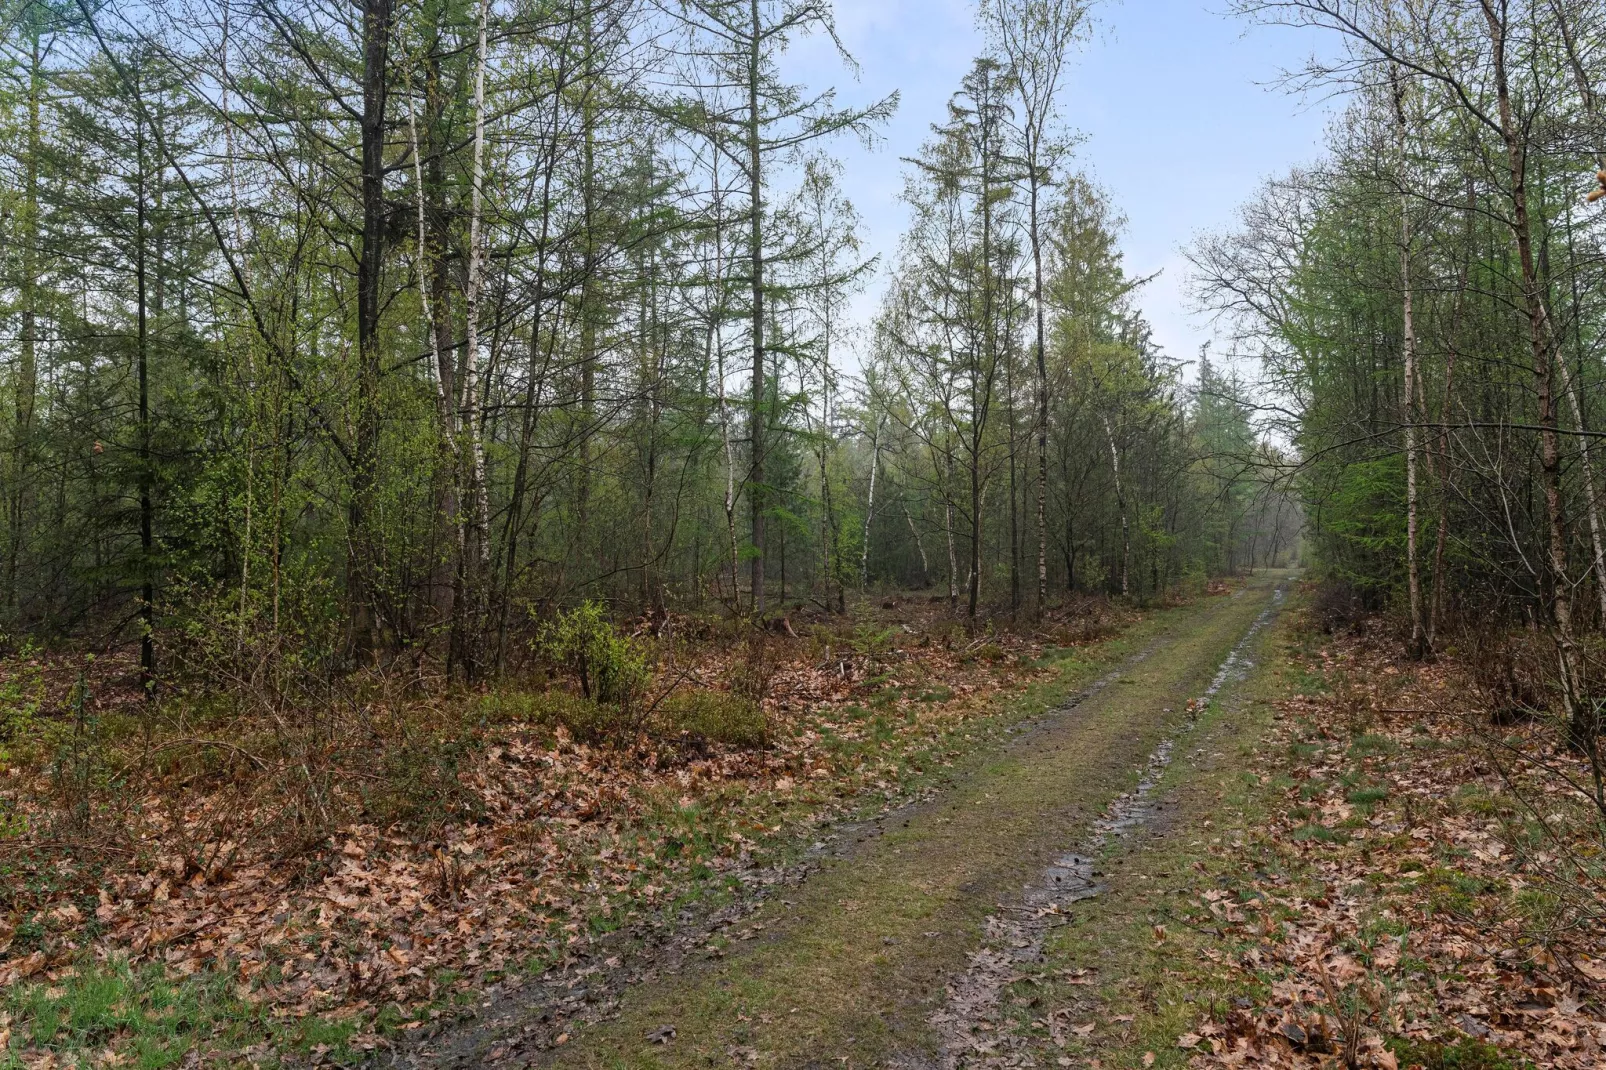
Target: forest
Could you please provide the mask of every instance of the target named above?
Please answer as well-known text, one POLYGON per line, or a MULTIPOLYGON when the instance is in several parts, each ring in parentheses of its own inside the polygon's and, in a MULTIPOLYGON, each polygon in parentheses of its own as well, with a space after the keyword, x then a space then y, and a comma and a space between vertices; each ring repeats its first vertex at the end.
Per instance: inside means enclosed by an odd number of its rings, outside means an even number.
POLYGON ((1128 266, 1129 192, 1100 181, 1100 143, 1079 134, 1075 66, 1126 27, 1175 16, 1085 0, 964 0, 977 48, 916 143, 889 136, 907 99, 868 92, 830 0, 0 0, 0 1067, 605 1066, 1168 1067, 1587 1068, 1606 1058, 1606 539, 1600 402, 1606 375, 1606 3, 1601 0, 1233 0, 1219 17, 1247 36, 1301 42, 1276 88, 1329 109, 1319 154, 1249 189, 1225 224, 1174 238, 1205 344, 1172 353, 1150 322, 1158 276, 1128 266), (894 244, 850 197, 845 147, 894 159, 902 187, 894 244))
POLYGON ((999 7, 998 55, 979 59, 907 172, 913 218, 873 326, 849 320, 846 304, 879 277, 828 155, 833 138, 873 138, 898 100, 838 102, 834 91, 783 82, 777 63, 791 37, 832 34, 830 12, 816 4, 374 4, 355 10, 273 4, 78 8, 26 2, 6 12, 4 626, 13 633, 142 642, 146 681, 286 658, 336 671, 409 657, 443 680, 496 677, 551 610, 593 598, 622 616, 711 607, 756 618, 797 600, 837 609, 868 586, 942 590, 972 620, 998 607, 1035 614, 1066 590, 1150 597, 1292 548, 1298 512, 1286 494, 1259 489, 1239 471, 1258 445, 1242 385, 1207 373, 1185 388, 1179 359, 1152 346, 1121 264, 1118 213, 1101 190, 1072 171, 1055 91, 1086 16, 1068 1, 1026 21, 999 7))
POLYGON ((1352 101, 1331 134, 1323 164, 1271 180, 1243 211, 1240 227, 1199 243, 1193 253, 1203 300, 1233 321, 1237 343, 1262 358, 1269 394, 1263 410, 1293 443, 1317 557, 1333 588, 1372 609, 1398 608, 1410 657, 1426 658, 1452 634, 1500 647, 1499 626, 1524 623, 1547 639, 1505 684, 1511 705, 1538 704, 1534 691, 1554 689, 1579 747, 1593 751, 1598 730, 1595 636, 1606 626, 1606 558, 1595 456, 1605 236, 1599 201, 1606 189, 1598 8, 1589 4, 1394 4, 1299 1, 1240 4, 1245 14, 1265 21, 1325 29, 1343 44, 1340 52, 1291 75, 1307 85, 1341 88, 1352 101))

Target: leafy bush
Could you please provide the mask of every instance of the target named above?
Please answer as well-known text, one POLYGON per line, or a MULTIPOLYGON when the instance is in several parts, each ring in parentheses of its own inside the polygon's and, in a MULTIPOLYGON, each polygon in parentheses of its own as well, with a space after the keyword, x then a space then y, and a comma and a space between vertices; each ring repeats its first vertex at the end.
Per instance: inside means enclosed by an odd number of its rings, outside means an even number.
POLYGON ((657 713, 657 721, 664 732, 681 734, 701 742, 718 743, 747 748, 760 748, 768 742, 768 723, 762 707, 747 697, 731 692, 698 690, 675 694, 664 700, 657 713))
POLYGON ((583 697, 557 693, 545 707, 544 722, 554 728, 562 726, 577 741, 592 744, 618 739, 636 725, 623 706, 589 700, 583 697))
POLYGON ((33 738, 40 722, 45 690, 42 670, 37 660, 38 652, 32 641, 27 639, 6 670, 6 676, 0 683, 0 763, 34 764, 39 758, 37 740, 33 738))
POLYGON ((619 633, 605 617, 601 605, 588 601, 566 613, 561 613, 542 629, 537 645, 545 656, 569 669, 574 676, 584 697, 605 705, 615 705, 628 710, 638 699, 647 682, 647 655, 641 644, 619 633))
POLYGON ((853 636, 850 641, 852 648, 861 655, 872 657, 881 656, 891 651, 895 644, 896 630, 892 628, 880 628, 874 625, 861 623, 855 627, 853 636))

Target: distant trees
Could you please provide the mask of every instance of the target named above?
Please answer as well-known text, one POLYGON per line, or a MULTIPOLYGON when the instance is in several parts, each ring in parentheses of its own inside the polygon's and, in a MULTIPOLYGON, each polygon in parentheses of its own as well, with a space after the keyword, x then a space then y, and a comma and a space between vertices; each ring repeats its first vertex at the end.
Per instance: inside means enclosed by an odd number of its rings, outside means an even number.
MULTIPOLYGON (((953 97, 949 117, 910 165, 906 198, 914 213, 876 325, 877 381, 896 385, 870 395, 894 431, 876 451, 891 462, 883 503, 895 500, 913 528, 939 533, 946 551, 949 600, 974 618, 988 573, 1008 572, 1013 605, 1018 603, 1019 530, 1013 520, 1041 494, 1043 544, 1057 548, 1056 562, 1040 561, 1039 579, 1058 574, 1066 589, 1102 589, 1122 595, 1154 597, 1186 577, 1289 560, 1299 525, 1297 504, 1271 480, 1281 460, 1260 446, 1245 388, 1204 366, 1197 391, 1182 388, 1181 367, 1156 350, 1129 299, 1141 282, 1125 275, 1117 243, 1120 224, 1102 192, 1078 175, 1060 175, 1050 197, 1025 180, 1016 127, 1014 73, 998 57, 977 60, 953 97), (1046 486, 1015 479, 1040 426, 1036 469, 1046 486), (1035 322, 1040 309, 1044 333, 1039 373, 1035 322)), ((918 536, 919 570, 904 566, 911 577, 930 573, 930 561, 918 536)))
POLYGON ((1058 125, 1060 92, 1070 50, 1078 44, 1088 22, 1088 7, 1084 0, 990 0, 984 6, 983 17, 996 48, 1008 66, 1018 114, 1010 128, 1015 138, 1012 153, 1019 165, 1019 179, 1025 186, 1024 224, 1031 250, 1034 369, 1036 376, 1035 434, 1037 443, 1036 500, 1037 554, 1037 600, 1040 608, 1047 600, 1047 518, 1048 432, 1050 409, 1044 281, 1043 227, 1048 190, 1065 177, 1058 171, 1068 149, 1058 125))
POLYGON ((710 138, 712 149, 729 157, 746 193, 747 324, 751 350, 748 421, 752 599, 755 612, 765 612, 769 506, 768 437, 774 409, 766 332, 769 327, 766 301, 772 296, 771 230, 766 212, 766 180, 778 157, 795 156, 823 138, 851 131, 867 137, 897 106, 896 94, 867 108, 836 108, 832 90, 811 96, 809 89, 780 82, 774 63, 790 37, 813 32, 834 36, 829 6, 797 0, 690 0, 670 9, 687 30, 694 56, 707 63, 713 84, 700 84, 695 108, 690 110, 694 127, 707 133, 712 125, 723 129, 710 138))

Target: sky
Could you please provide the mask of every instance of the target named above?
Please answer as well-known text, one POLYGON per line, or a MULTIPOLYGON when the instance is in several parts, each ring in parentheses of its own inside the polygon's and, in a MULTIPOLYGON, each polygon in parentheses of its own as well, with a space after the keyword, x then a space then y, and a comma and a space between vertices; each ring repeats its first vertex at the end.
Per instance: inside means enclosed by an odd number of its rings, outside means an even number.
MULTIPOLYGON (((1174 359, 1192 360, 1214 332, 1208 318, 1194 313, 1183 250, 1198 234, 1232 228, 1239 206, 1251 198, 1265 179, 1318 158, 1331 103, 1293 96, 1278 84, 1281 72, 1298 67, 1320 40, 1286 28, 1253 26, 1226 13, 1227 0, 1104 0, 1095 7, 1098 29, 1071 63, 1062 103, 1065 126, 1082 137, 1073 165, 1099 182, 1128 223, 1122 242, 1129 276, 1159 275, 1137 298, 1159 344, 1174 359)), ((780 63, 787 77, 814 87, 837 86, 840 104, 868 104, 897 89, 902 104, 873 151, 848 138, 830 144, 830 153, 844 164, 844 189, 862 217, 867 250, 890 263, 908 218, 900 197, 907 157, 915 154, 935 123, 944 121, 947 101, 983 45, 974 0, 836 0, 838 33, 860 67, 856 75, 846 70, 827 41, 815 37, 796 43, 780 63)), ((884 284, 878 277, 854 303, 855 320, 867 324, 884 284)))

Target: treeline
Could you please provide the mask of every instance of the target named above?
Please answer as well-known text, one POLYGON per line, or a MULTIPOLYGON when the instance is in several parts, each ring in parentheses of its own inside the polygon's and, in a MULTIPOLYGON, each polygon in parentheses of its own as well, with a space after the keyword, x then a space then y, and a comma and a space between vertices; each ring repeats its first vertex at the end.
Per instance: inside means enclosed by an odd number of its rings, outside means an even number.
POLYGON ((1298 533, 1298 507, 1257 476, 1281 459, 1257 441, 1244 391, 1209 369, 1190 393, 1133 310, 1116 246, 1119 222, 1095 187, 1070 175, 1060 121, 1061 73, 1087 26, 1079 0, 990 0, 981 10, 992 43, 909 174, 915 218, 871 338, 853 337, 846 304, 878 276, 828 153, 833 138, 874 138, 897 99, 851 103, 781 77, 777 59, 800 36, 835 38, 829 5, 801 0, 232 0, 101 6, 86 0, 6 0, 0 10, 0 443, 4 447, 0 623, 8 633, 140 639, 148 680, 166 669, 160 650, 248 677, 280 657, 333 668, 411 653, 471 679, 505 667, 533 615, 588 597, 651 615, 710 604, 757 615, 803 599, 838 608, 867 585, 942 586, 972 617, 1000 606, 1034 612, 1066 589, 1151 597, 1209 573, 1287 559, 1298 533))
POLYGON ((1243 348, 1264 357, 1300 461, 1299 481, 1321 570, 1372 606, 1400 610, 1410 653, 1424 657, 1453 632, 1528 623, 1554 643, 1554 686, 1577 743, 1594 737, 1598 692, 1583 639, 1606 625, 1606 540, 1600 499, 1602 343, 1606 322, 1606 224, 1591 192, 1606 185, 1606 119, 1599 93, 1606 74, 1606 13, 1597 0, 1467 0, 1299 0, 1240 3, 1243 12, 1269 21, 1326 28, 1336 54, 1304 71, 1308 84, 1350 93, 1350 105, 1331 130, 1326 162, 1269 184, 1245 212, 1240 230, 1200 244, 1194 255, 1211 301, 1234 314, 1243 348))

